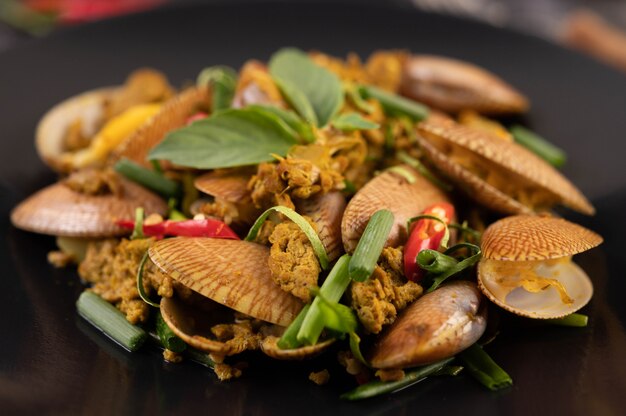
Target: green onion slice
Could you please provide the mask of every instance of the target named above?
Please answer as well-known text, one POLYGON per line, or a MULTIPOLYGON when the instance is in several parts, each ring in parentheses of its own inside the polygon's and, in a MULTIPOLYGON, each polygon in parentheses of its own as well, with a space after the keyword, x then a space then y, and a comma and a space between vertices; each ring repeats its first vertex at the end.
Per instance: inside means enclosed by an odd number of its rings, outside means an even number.
POLYGON ((180 187, 177 182, 167 178, 160 173, 156 171, 148 169, 138 164, 127 159, 121 159, 114 166, 115 171, 132 181, 137 183, 157 193, 166 198, 177 197, 180 193, 180 187))
POLYGON ((154 307, 159 308, 160 305, 150 300, 145 290, 143 283, 143 276, 145 264, 149 257, 147 250, 143 256, 140 262, 137 273, 137 287, 140 297, 143 301, 149 305, 154 307))
POLYGON ((514 125, 509 129, 516 142, 525 147, 555 167, 560 167, 564 165, 567 159, 564 151, 551 143, 536 133, 526 128, 519 125, 514 125))
POLYGON ((588 323, 588 316, 583 314, 573 313, 561 318, 549 319, 545 320, 547 323, 555 325, 574 327, 586 327, 588 323))
POLYGON ((416 182, 416 178, 413 173, 404 167, 402 166, 393 166, 391 167, 386 169, 386 171, 392 172, 397 174, 401 176, 405 179, 406 179, 409 184, 412 184, 416 182))
POLYGON ((394 222, 394 217, 391 211, 385 210, 379 210, 372 215, 358 243, 354 253, 349 263, 349 276, 356 281, 362 282, 368 279, 373 272, 394 222))
POLYGON ((144 210, 141 206, 135 209, 135 222, 134 226, 133 231, 130 238, 132 240, 145 238, 143 232, 144 210))
MULTIPOLYGON (((474 265, 480 260, 482 253, 479 247, 473 244, 467 243, 460 243, 449 248, 443 253, 437 253, 442 256, 449 256, 454 252, 462 248, 468 248, 474 252, 474 254, 455 264, 450 267, 444 272, 433 277, 431 286, 428 288, 427 293, 431 292, 438 288, 442 283, 450 277, 474 265)), ((420 267, 428 267, 427 263, 423 264, 420 263, 420 267)), ((417 257, 419 263, 420 258, 419 253, 417 257)), ((423 260, 429 260, 427 258, 423 260)))
POLYGON ((159 311, 156 316, 156 328, 157 334, 162 345, 167 349, 174 352, 179 353, 183 352, 187 347, 186 343, 175 334, 167 324, 159 311))
MULTIPOLYGON (((300 347, 303 344, 296 338, 303 324, 303 322, 307 314, 311 307, 311 304, 306 304, 296 317, 287 328, 277 343, 278 347, 281 349, 292 349, 300 347)), ((324 328, 322 324, 322 328, 320 331, 324 328)))
POLYGON ((459 355, 460 358, 464 363, 467 369, 472 376, 482 384, 491 390, 494 391, 509 387, 513 384, 511 377, 500 367, 494 361, 478 344, 474 344, 459 355))
POLYGON ((261 227, 271 213, 276 212, 283 214, 297 225, 302 230, 309 240, 323 270, 327 270, 329 266, 329 259, 323 244, 318 235, 311 225, 299 214, 293 210, 289 208, 281 206, 275 206, 268 209, 260 215, 253 225, 245 239, 245 241, 252 241, 256 238, 261 227))
POLYGON ((412 157, 404 151, 400 151, 395 155, 399 160, 417 170, 419 173, 436 186, 443 190, 450 193, 453 189, 452 185, 445 182, 436 177, 427 167, 418 160, 412 157))
POLYGON ((420 121, 428 117, 429 111, 428 107, 416 101, 408 99, 373 86, 360 86, 359 91, 364 98, 372 98, 380 102, 381 105, 387 114, 394 116, 406 116, 414 120, 420 121))

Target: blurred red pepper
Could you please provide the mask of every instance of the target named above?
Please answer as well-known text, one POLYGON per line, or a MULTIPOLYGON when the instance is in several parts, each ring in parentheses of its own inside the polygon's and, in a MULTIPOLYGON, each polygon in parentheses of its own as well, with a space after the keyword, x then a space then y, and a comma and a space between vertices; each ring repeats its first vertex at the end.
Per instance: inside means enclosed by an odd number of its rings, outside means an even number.
POLYGON ((108 17, 136 12, 149 9, 165 3, 167 0, 24 0, 23 3, 29 8, 34 11, 42 13, 52 13, 58 16, 60 23, 76 23, 95 20, 108 17))
MULTIPOLYGON (((445 227, 441 222, 431 219, 420 219, 412 224, 410 234, 407 242, 404 248, 404 270, 406 278, 412 281, 418 282, 423 278, 424 272, 419 266, 416 259, 419 252, 425 249, 437 250, 438 249, 445 234, 445 227)), ((455 210, 451 204, 443 202, 435 204, 424 210, 423 215, 427 215, 436 216, 448 224, 454 216, 455 210)))
MULTIPOLYGON (((210 219, 196 220, 175 221, 167 220, 155 224, 143 225, 143 231, 144 235, 157 237, 170 236, 199 237, 208 237, 239 240, 239 238, 232 229, 231 229, 224 223, 218 220, 210 219)), ((115 223, 121 227, 132 230, 135 224, 133 220, 120 220, 115 223)))
POLYGON ((195 121, 203 119, 209 116, 208 115, 208 114, 201 111, 198 112, 191 116, 186 120, 186 124, 188 125, 194 122, 195 121))

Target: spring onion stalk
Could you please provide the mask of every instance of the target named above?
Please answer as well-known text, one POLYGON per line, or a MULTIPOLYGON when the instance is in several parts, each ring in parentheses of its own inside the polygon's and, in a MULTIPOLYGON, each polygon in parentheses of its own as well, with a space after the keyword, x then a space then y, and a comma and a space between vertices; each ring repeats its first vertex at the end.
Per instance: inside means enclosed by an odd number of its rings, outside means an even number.
POLYGON ((343 394, 340 397, 347 400, 359 400, 377 396, 388 393, 395 392, 415 384, 423 380, 429 376, 437 373, 447 366, 455 357, 451 357, 426 366, 424 366, 406 373, 404 378, 400 380, 387 382, 379 381, 375 381, 361 385, 353 390, 343 394))
POLYGON ((181 339, 172 331, 163 318, 159 311, 156 316, 156 331, 162 345, 167 349, 174 352, 179 353, 183 352, 186 348, 186 343, 181 339))
POLYGON ((420 267, 428 272, 435 274, 441 274, 447 271, 458 263, 458 261, 452 257, 446 255, 437 251, 429 249, 424 249, 418 253, 417 260, 420 267))
POLYGON ((139 264, 136 280, 137 284, 137 289, 141 299, 149 305, 154 307, 159 308, 159 304, 151 301, 148 295, 145 291, 145 288, 143 284, 143 276, 145 264, 149 257, 147 249, 139 264))
POLYGON ((304 320, 311 306, 310 304, 306 304, 296 317, 287 328, 277 343, 278 347, 282 349, 291 349, 300 347, 303 344, 298 341, 297 336, 302 326, 304 320))
POLYGON ((516 142, 517 142, 548 162, 549 163, 556 167, 560 167, 564 165, 566 161, 566 156, 565 152, 534 132, 526 128, 519 125, 515 125, 510 128, 510 131, 516 142))
MULTIPOLYGON (((351 281, 348 271, 348 265, 352 256, 345 254, 339 258, 325 280, 319 291, 322 296, 330 302, 338 302, 351 281)), ((317 297, 313 301, 310 309, 304 318, 301 326, 297 334, 297 341, 302 344, 315 345, 324 327, 324 321, 320 306, 321 299, 317 297)))
POLYGON ((549 319, 545 320, 547 323, 555 325, 574 327, 586 327, 588 323, 588 316, 586 315, 575 313, 566 316, 562 318, 549 319))
POLYGON ((342 190, 345 194, 352 195, 356 193, 356 188, 353 182, 347 179, 344 179, 344 189, 342 190))
POLYGON ((397 95, 372 86, 362 86, 358 89, 362 96, 367 99, 372 98, 380 102, 381 105, 387 114, 394 116, 407 116, 412 119, 418 121, 425 119, 429 113, 428 107, 423 104, 417 102, 397 95))
POLYGON ((313 228, 300 214, 289 208, 281 206, 275 206, 268 209, 258 217, 246 236, 245 241, 253 241, 257 236, 263 224, 272 212, 277 212, 284 215, 296 224, 302 230, 309 240, 323 270, 327 270, 329 266, 329 260, 325 249, 317 233, 313 228))
POLYGON ((459 230, 462 234, 467 234, 471 236, 474 240, 476 242, 480 242, 482 235, 480 232, 467 226, 465 222, 462 224, 454 223, 450 223, 447 227, 452 228, 459 230))
POLYGON ((404 151, 400 151, 395 155, 399 160, 417 170, 419 173, 436 186, 443 190, 450 193, 453 189, 451 185, 443 181, 438 178, 423 164, 419 160, 412 157, 404 151))
POLYGON ((200 195, 199 191, 195 186, 195 176, 189 172, 184 172, 182 178, 182 183, 183 195, 181 203, 181 208, 182 212, 186 215, 191 215, 191 207, 193 203, 199 199, 200 195))
POLYGON ((144 211, 143 207, 138 207, 135 211, 135 221, 133 231, 130 238, 132 240, 145 238, 143 231, 144 211))
POLYGON ((433 375, 440 376, 457 376, 464 370, 464 366, 454 365, 447 365, 433 375))
POLYGON ((317 289, 316 299, 320 298, 319 308, 321 312, 323 321, 326 328, 339 334, 346 334, 356 331, 358 324, 357 318, 351 308, 337 302, 331 302, 322 295, 321 295, 317 289))
POLYGON ((513 383, 511 377, 500 367, 493 360, 478 344, 474 344, 459 355, 464 364, 471 375, 482 384, 493 391, 499 390, 511 386, 513 383))
POLYGON ((393 166, 385 170, 395 173, 401 176, 405 179, 406 179, 409 184, 412 184, 416 182, 416 178, 411 171, 402 166, 393 166))
POLYGON ((207 353, 203 352, 189 346, 184 352, 184 356, 195 362, 210 368, 213 369, 216 363, 211 359, 207 353))
POLYGON ((129 323, 122 312, 93 292, 84 291, 80 296, 76 304, 79 314, 93 325, 99 329, 106 335, 120 345, 129 351, 133 352, 138 350, 147 339, 147 333, 142 329, 129 323))
POLYGON ((115 171, 126 177, 126 178, 143 186, 165 197, 165 198, 176 197, 180 194, 180 188, 177 182, 167 178, 161 174, 153 170, 148 169, 138 164, 127 159, 122 159, 115 164, 115 171))
POLYGON ((394 222, 394 216, 389 210, 379 210, 372 215, 359 241, 352 257, 349 263, 349 275, 351 279, 360 282, 367 280, 373 272, 388 236, 394 222))
POLYGON ((349 332, 349 345, 353 356, 363 364, 368 367, 371 367, 367 361, 364 357, 360 349, 360 345, 361 339, 355 331, 349 332))
MULTIPOLYGON (((427 293, 434 291, 438 287, 446 280, 450 277, 474 265, 480 260, 482 253, 478 246, 468 243, 460 243, 447 249, 442 255, 449 256, 454 252, 462 248, 468 248, 474 251, 474 254, 455 264, 442 273, 433 276, 431 287, 428 288, 427 293)), ((420 263, 420 268, 425 266, 420 263)), ((419 262, 419 254, 418 256, 418 264, 419 262)))

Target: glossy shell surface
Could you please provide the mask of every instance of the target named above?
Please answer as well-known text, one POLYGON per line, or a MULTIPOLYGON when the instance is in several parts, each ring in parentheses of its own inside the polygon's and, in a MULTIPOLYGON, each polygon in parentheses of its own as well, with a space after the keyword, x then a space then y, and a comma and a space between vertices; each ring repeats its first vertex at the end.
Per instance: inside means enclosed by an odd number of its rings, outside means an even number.
POLYGON ((344 195, 340 192, 330 192, 325 194, 304 200, 298 201, 298 212, 309 217, 315 223, 318 234, 327 252, 330 262, 339 257, 343 252, 341 229, 341 223, 346 204, 344 195))

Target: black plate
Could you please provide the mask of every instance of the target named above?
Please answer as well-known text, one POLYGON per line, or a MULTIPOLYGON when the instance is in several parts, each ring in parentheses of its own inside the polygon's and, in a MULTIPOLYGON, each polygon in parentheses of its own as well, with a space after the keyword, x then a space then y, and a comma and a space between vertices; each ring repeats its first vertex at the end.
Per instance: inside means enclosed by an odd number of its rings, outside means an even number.
POLYGON ((625 264, 621 241, 626 235, 626 179, 623 154, 626 125, 626 78, 590 60, 537 39, 469 22, 390 7, 343 5, 227 5, 164 10, 108 21, 59 33, 0 56, 0 181, 1 230, 0 255, 3 270, 1 282, 0 397, 2 412, 99 413, 107 414, 212 412, 229 414, 334 413, 374 414, 388 412, 491 414, 618 414, 626 391, 625 264), (176 84, 193 78, 202 67, 220 63, 238 67, 248 58, 266 59, 277 48, 288 45, 320 49, 340 56, 353 49, 364 56, 378 48, 408 48, 416 52, 443 54, 469 60, 491 69, 526 93, 534 105, 525 122, 568 151, 569 160, 564 172, 591 197, 599 212, 594 218, 565 215, 605 235, 606 244, 577 258, 595 282, 595 297, 583 311, 592 317, 586 329, 516 326, 504 331, 487 350, 512 376, 516 384, 508 390, 491 394, 467 376, 431 379, 400 393, 359 403, 341 402, 337 396, 351 385, 330 360, 299 364, 255 360, 240 380, 220 384, 209 371, 189 363, 165 365, 156 349, 147 348, 136 354, 126 353, 75 315, 74 303, 81 289, 74 272, 55 270, 46 263, 46 252, 53 248, 53 239, 16 230, 8 224, 9 209, 33 191, 55 179, 36 157, 33 145, 33 133, 37 120, 47 109, 64 98, 94 87, 119 83, 133 68, 150 65, 164 70, 176 84), (333 371, 330 385, 319 387, 307 380, 308 372, 327 366, 333 371))

